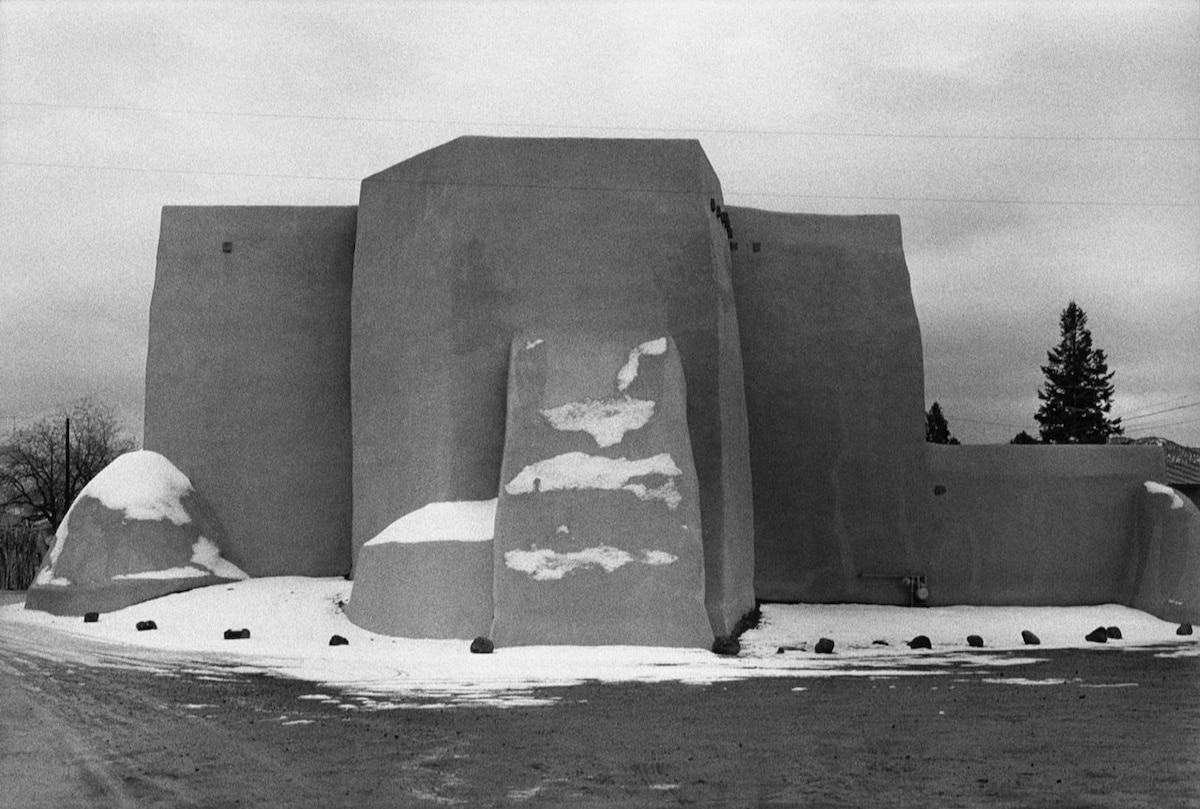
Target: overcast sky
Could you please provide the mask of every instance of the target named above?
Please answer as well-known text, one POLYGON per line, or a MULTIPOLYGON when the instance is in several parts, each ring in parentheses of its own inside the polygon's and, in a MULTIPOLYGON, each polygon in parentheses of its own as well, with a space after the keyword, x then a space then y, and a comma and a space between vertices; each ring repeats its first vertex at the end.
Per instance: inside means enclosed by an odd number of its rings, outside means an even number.
POLYGON ((721 179, 727 203, 803 213, 899 213, 924 344, 927 404, 939 401, 963 443, 1005 442, 1022 428, 1032 433, 1045 353, 1058 339, 1058 314, 1072 298, 1086 310, 1096 345, 1107 352, 1116 388, 1114 415, 1125 415, 1130 436, 1159 435, 1200 447, 1200 2, 1031 3, 899 2, 742 3, 24 2, 0 2, 0 434, 85 393, 108 400, 140 436, 148 314, 161 206, 169 204, 356 204, 359 179, 462 134, 698 138, 721 179))

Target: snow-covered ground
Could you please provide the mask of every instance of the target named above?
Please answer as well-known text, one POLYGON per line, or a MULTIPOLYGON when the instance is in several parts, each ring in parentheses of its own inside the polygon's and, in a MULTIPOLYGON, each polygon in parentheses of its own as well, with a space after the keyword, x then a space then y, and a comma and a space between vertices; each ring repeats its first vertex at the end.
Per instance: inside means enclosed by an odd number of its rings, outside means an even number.
POLYGON ((1088 647, 1101 654, 1136 646, 1159 646, 1158 655, 1200 655, 1200 636, 1177 636, 1176 625, 1121 605, 1062 608, 998 607, 911 608, 857 605, 764 605, 761 625, 742 636, 742 652, 737 658, 719 657, 706 650, 647 647, 511 647, 484 656, 469 653, 469 640, 413 640, 376 635, 350 624, 341 606, 350 597, 351 583, 345 580, 282 577, 254 579, 174 594, 102 616, 97 624, 23 609, 20 603, 0 607, 0 643, 39 657, 91 665, 129 667, 181 676, 222 677, 244 673, 265 673, 314 683, 312 696, 355 710, 473 704, 528 705, 555 701, 532 689, 593 681, 706 683, 757 677, 903 676, 955 670, 986 676, 999 667, 1029 662, 1047 648, 1088 647), (1124 638, 1101 645, 1085 642, 1084 635, 1099 626, 1118 626, 1124 638), (920 633, 932 639, 932 650, 910 650, 905 642, 920 633), (836 641, 833 655, 819 655, 811 651, 821 636, 836 641), (250 629, 250 639, 224 640, 225 629, 250 629), (1040 637, 1041 646, 1025 646, 1020 635, 1026 628, 1040 637), (982 650, 967 647, 966 635, 979 634, 987 645, 982 650), (158 630, 138 632, 136 623, 153 619, 158 630), (328 646, 331 635, 345 636, 349 645, 328 646), (996 650, 1020 650, 1015 654, 995 654, 996 650))

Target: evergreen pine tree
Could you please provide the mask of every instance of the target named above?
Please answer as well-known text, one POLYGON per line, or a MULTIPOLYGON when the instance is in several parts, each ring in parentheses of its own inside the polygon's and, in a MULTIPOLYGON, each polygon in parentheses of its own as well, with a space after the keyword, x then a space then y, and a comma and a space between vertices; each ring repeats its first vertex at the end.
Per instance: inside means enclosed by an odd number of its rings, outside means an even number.
POLYGON ((935 401, 926 415, 926 441, 932 443, 958 445, 959 441, 950 434, 948 423, 940 407, 939 403, 935 401))
POLYGON ((1037 397, 1043 402, 1035 416, 1042 440, 1049 443, 1105 443, 1109 435, 1123 433, 1119 419, 1110 419, 1113 373, 1108 370, 1105 352, 1093 348, 1086 313, 1072 300, 1060 316, 1061 338, 1059 345, 1048 353, 1048 364, 1040 367, 1047 378, 1037 397))

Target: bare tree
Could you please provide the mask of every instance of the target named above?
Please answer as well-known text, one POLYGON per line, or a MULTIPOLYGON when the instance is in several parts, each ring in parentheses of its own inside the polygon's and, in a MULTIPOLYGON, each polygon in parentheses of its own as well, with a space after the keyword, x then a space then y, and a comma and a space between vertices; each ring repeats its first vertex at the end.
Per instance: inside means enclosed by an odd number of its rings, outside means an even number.
POLYGON ((112 408, 90 397, 85 397, 64 408, 54 417, 40 420, 29 427, 16 431, 8 444, 0 448, 0 508, 12 509, 36 519, 45 519, 53 530, 57 528, 79 491, 101 470, 116 457, 135 448, 135 442, 124 434, 112 408), (67 419, 70 419, 70 451, 67 451, 67 419))

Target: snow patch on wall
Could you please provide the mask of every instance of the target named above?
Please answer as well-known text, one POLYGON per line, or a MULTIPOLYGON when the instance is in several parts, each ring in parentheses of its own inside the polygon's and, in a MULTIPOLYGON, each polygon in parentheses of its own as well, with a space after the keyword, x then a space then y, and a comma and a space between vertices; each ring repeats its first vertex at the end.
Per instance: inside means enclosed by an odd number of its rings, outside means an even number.
POLYGON ((389 543, 415 543, 441 541, 477 542, 493 540, 498 497, 485 501, 456 501, 431 503, 396 520, 380 533, 366 543, 364 547, 389 543))
POLYGON ((1170 496, 1172 500, 1170 508, 1173 510, 1183 508, 1184 504, 1182 497, 1176 490, 1169 486, 1152 481, 1144 481, 1145 489, 1152 494, 1164 494, 1170 496))
POLYGON ((645 550, 641 560, 643 564, 654 565, 664 565, 674 563, 679 558, 675 555, 664 551, 654 550, 645 550))
POLYGON ((185 567, 176 567, 167 569, 134 573, 113 575, 112 580, 130 580, 153 579, 153 580, 204 577, 212 575, 210 571, 195 567, 189 566, 185 567))
MULTIPOLYGON (((55 577, 54 567, 62 550, 63 539, 56 535, 56 538, 45 561, 35 577, 34 584, 39 585, 56 585, 65 586, 70 585, 70 580, 63 577, 55 577)), ((59 530, 63 532, 64 521, 59 530)))
POLYGON ((619 371, 617 377, 619 392, 627 389, 637 377, 639 366, 639 360, 642 355, 661 355, 666 353, 667 347, 666 337, 656 339, 642 343, 630 351, 626 362, 619 371))
POLYGON ((511 569, 526 573, 536 581, 559 580, 568 574, 580 569, 601 568, 608 574, 632 562, 655 566, 673 563, 677 560, 676 556, 662 551, 646 550, 638 557, 618 548, 604 545, 573 552, 558 552, 551 549, 538 549, 535 545, 529 550, 508 551, 504 555, 506 565, 511 569))
POLYGON ((41 586, 71 586, 72 582, 67 577, 55 577, 52 568, 52 563, 40 570, 35 578, 34 584, 41 586))
POLYGON ((219 548, 210 540, 201 536, 192 547, 191 565, 150 571, 113 575, 112 580, 140 580, 149 579, 154 580, 204 577, 212 575, 227 579, 244 580, 250 578, 248 574, 221 556, 219 548))
POLYGON ((633 492, 640 500, 661 500, 665 502, 670 510, 674 510, 681 501, 682 497, 675 484, 674 480, 669 479, 658 487, 649 487, 639 483, 630 483, 620 488, 633 492))
POLYGON ((560 490, 576 490, 593 489, 630 491, 642 500, 663 500, 672 511, 682 499, 673 479, 682 474, 668 453, 631 461, 623 457, 614 459, 577 452, 570 452, 528 465, 505 486, 505 491, 511 495, 560 490), (652 475, 666 476, 667 480, 659 486, 651 487, 632 479, 652 475))
POLYGON ((610 447, 620 442, 626 432, 641 429, 653 415, 655 405, 653 401, 637 399, 625 396, 620 398, 571 402, 558 407, 539 411, 555 429, 562 431, 585 431, 592 435, 599 447, 610 447))
POLYGON ((229 561, 223 558, 218 547, 211 541, 201 536, 193 546, 192 564, 206 568, 218 577, 229 579, 249 579, 249 575, 229 561))

